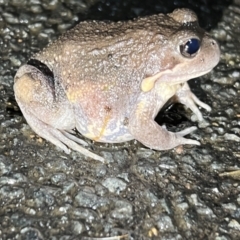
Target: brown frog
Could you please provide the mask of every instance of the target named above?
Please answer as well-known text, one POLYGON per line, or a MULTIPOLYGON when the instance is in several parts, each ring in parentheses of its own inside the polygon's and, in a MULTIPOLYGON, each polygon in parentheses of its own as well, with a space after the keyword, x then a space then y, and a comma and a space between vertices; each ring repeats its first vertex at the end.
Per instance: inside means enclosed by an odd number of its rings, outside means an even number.
POLYGON ((199 141, 183 138, 197 128, 191 127, 176 133, 170 132, 165 128, 158 125, 154 120, 159 111, 170 98, 174 97, 181 103, 190 108, 201 122, 202 116, 196 104, 209 111, 210 107, 199 100, 191 91, 187 83, 189 79, 198 77, 211 71, 219 62, 220 54, 218 44, 204 30, 199 27, 195 13, 187 9, 178 9, 167 15, 161 14, 135 19, 131 21, 117 22, 85 21, 79 24, 32 58, 17 71, 15 78, 14 89, 16 99, 28 123, 37 134, 48 140, 68 153, 72 149, 94 159, 103 161, 103 158, 91 152, 84 148, 85 142, 73 135, 73 129, 77 129, 82 135, 95 141, 113 143, 123 142, 135 139, 150 148, 158 150, 170 149, 182 144, 190 144, 199 145, 199 141))

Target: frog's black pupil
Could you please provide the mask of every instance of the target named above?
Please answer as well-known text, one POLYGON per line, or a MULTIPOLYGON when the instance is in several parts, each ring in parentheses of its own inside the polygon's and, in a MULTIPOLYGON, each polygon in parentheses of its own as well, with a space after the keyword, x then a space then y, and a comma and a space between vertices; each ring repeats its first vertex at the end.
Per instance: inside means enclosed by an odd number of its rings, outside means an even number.
POLYGON ((186 44, 185 45, 185 49, 186 53, 190 54, 188 55, 192 55, 194 54, 199 50, 200 46, 200 41, 197 39, 193 38, 189 40, 188 40, 186 44))

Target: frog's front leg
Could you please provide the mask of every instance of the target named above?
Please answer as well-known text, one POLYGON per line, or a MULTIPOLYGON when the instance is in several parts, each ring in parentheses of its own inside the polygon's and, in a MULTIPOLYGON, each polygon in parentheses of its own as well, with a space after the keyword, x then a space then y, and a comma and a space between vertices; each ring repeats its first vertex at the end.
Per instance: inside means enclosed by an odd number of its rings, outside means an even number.
POLYGON ((192 110, 193 112, 197 117, 199 121, 201 121, 203 120, 202 113, 201 113, 196 105, 196 104, 205 109, 208 111, 211 111, 211 107, 208 105, 199 100, 191 90, 187 82, 185 82, 180 89, 176 92, 175 96, 175 100, 183 104, 192 110))
POLYGON ((171 132, 157 124, 154 120, 155 117, 158 112, 159 108, 163 107, 166 102, 165 100, 148 99, 147 97, 141 100, 133 111, 131 116, 129 120, 129 130, 135 139, 139 141, 146 146, 153 149, 158 150, 166 150, 171 149, 179 145, 186 144, 200 145, 199 141, 184 138, 184 136, 190 133, 196 129, 196 127, 191 127, 177 133, 171 132), (158 108, 153 108, 154 103, 158 103, 158 108))
POLYGON ((75 118, 73 110, 60 83, 53 75, 46 65, 36 60, 32 63, 38 66, 28 65, 23 65, 18 71, 14 80, 14 90, 16 99, 27 122, 36 133, 65 151, 66 153, 70 153, 70 148, 96 160, 103 161, 105 160, 101 157, 92 153, 80 145, 87 145, 83 140, 79 139, 70 133, 75 126, 75 118))

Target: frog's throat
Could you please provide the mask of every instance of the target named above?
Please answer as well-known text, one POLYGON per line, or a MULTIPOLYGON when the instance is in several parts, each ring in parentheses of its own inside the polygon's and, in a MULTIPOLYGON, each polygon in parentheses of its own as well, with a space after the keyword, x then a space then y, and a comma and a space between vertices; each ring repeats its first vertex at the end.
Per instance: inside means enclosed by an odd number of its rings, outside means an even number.
POLYGON ((141 89, 143 92, 147 92, 151 90, 154 87, 155 83, 157 80, 162 82, 163 83, 167 83, 171 85, 173 85, 185 82, 193 78, 195 78, 203 75, 211 71, 212 69, 212 68, 205 71, 192 73, 183 74, 179 73, 176 74, 173 70, 169 69, 163 71, 158 73, 157 74, 146 78, 142 80, 141 85, 141 89))

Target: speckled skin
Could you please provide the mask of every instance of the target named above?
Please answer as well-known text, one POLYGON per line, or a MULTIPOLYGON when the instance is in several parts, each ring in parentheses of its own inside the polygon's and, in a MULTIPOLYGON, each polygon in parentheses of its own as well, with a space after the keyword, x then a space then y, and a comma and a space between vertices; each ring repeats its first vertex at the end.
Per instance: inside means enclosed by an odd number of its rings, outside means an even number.
POLYGON ((125 22, 102 22, 94 21, 81 23, 54 42, 41 52, 33 57, 34 61, 22 66, 16 74, 14 88, 16 99, 27 121, 34 131, 44 138, 61 148, 66 152, 71 148, 97 160, 103 161, 102 157, 95 155, 79 145, 85 143, 70 133, 75 127, 83 135, 96 141, 114 143, 136 139, 145 145, 156 150, 170 149, 181 144, 200 144, 196 141, 182 137, 196 128, 186 129, 178 133, 172 133, 158 125, 154 120, 161 107, 173 96, 188 107, 202 120, 202 116, 195 103, 210 111, 210 107, 198 100, 188 87, 187 80, 202 75, 208 72, 218 63, 220 54, 218 44, 198 26, 196 15, 192 11, 185 9, 179 9, 168 15, 160 14, 125 22), (179 47, 192 38, 198 39, 201 43, 200 48, 194 56, 188 57, 182 55, 179 47))

